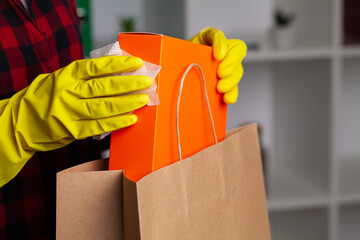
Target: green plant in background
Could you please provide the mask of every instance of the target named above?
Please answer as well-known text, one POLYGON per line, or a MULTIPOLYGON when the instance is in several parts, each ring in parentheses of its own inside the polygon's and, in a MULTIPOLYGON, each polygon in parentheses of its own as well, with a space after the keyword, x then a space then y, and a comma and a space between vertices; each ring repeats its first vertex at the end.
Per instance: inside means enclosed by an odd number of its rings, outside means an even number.
POLYGON ((277 9, 275 12, 275 20, 276 26, 281 28, 289 25, 294 21, 295 17, 295 15, 294 14, 285 12, 283 9, 277 9))
POLYGON ((85 57, 89 57, 89 53, 92 49, 91 27, 90 21, 91 17, 90 15, 91 11, 91 4, 90 0, 76 0, 77 6, 78 8, 77 12, 80 18, 80 23, 82 39, 83 40, 85 57))
POLYGON ((135 30, 136 22, 134 18, 132 17, 128 17, 124 18, 120 18, 119 20, 119 24, 123 32, 134 32, 135 30))

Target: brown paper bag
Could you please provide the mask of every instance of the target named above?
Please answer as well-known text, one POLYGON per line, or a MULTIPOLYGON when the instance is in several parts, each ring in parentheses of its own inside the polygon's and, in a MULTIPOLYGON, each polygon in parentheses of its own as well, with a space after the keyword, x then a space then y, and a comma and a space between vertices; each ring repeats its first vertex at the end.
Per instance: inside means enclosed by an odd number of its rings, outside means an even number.
MULTIPOLYGON (((229 132, 225 140, 202 151, 188 158, 151 173, 135 183, 123 176, 122 171, 82 171, 83 166, 72 168, 72 172, 64 172, 58 173, 57 205, 57 239, 119 239, 164 240, 181 239, 196 240, 200 239, 229 240, 235 239, 262 240, 270 239, 270 234, 258 136, 256 124, 251 124, 229 132)), ((85 164, 86 170, 104 169, 92 165, 100 163, 95 161, 85 164)))
POLYGON ((107 240, 116 239, 123 240, 123 171, 107 171, 108 167, 108 159, 103 159, 82 164, 65 170, 57 174, 57 198, 56 207, 57 211, 56 222, 56 239, 82 240, 80 239, 95 240, 102 239, 107 240))

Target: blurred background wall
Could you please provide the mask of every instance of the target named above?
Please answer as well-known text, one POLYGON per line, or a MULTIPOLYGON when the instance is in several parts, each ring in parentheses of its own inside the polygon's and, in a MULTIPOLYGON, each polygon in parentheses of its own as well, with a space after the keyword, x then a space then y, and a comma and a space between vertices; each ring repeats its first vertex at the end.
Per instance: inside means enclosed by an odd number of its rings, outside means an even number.
POLYGON ((275 240, 359 239, 360 233, 360 43, 360 2, 356 0, 181 0, 177 1, 155 0, 103 0, 99 1, 79 0, 79 4, 85 7, 84 36, 88 51, 115 41, 118 32, 127 30, 155 32, 186 39, 208 26, 220 28, 230 38, 238 38, 244 40, 248 47, 248 53, 244 61, 244 75, 239 85, 239 98, 237 103, 229 106, 227 127, 230 129, 249 122, 257 122, 259 125, 272 235, 275 240))

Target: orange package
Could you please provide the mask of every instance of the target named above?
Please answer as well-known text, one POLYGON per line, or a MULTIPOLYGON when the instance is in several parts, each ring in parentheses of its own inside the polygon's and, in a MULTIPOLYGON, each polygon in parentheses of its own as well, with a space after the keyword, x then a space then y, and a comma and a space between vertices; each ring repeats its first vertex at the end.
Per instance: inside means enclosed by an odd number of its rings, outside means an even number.
MULTIPOLYGON (((219 62, 213 58, 211 47, 198 44, 158 34, 140 33, 119 33, 118 39, 121 49, 148 62, 161 66, 160 72, 155 80, 158 86, 157 91, 161 103, 156 106, 146 106, 134 112, 138 117, 138 121, 135 125, 113 132, 111 138, 109 170, 123 170, 126 177, 133 181, 137 181, 146 175, 158 169, 171 164, 179 160, 176 120, 177 110, 177 103, 181 79, 188 66, 194 63, 198 64, 204 72, 206 83, 206 87, 218 141, 225 139, 227 105, 223 103, 222 96, 216 89, 218 78, 216 73, 219 62)), ((213 132, 207 106, 201 73, 198 68, 192 68, 186 76, 183 87, 179 112, 179 126, 182 158, 186 158, 215 143, 213 132)))

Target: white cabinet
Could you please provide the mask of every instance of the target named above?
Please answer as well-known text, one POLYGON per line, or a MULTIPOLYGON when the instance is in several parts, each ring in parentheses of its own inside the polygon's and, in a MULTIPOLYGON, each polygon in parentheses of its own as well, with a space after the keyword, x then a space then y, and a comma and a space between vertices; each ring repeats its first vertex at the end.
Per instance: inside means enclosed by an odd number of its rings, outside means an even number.
MULTIPOLYGON (((360 19, 354 29, 352 19, 360 14, 360 5, 357 0, 272 0, 273 4, 265 8, 277 6, 296 13, 296 20, 292 26, 297 37, 292 48, 283 50, 268 48, 249 52, 244 61, 244 75, 239 85, 239 98, 237 103, 229 106, 228 129, 250 122, 258 122, 260 129, 271 228, 273 240, 292 239, 326 239, 330 240, 345 239, 360 239, 360 19), (345 47, 344 42, 354 44, 345 47), (352 26, 345 31, 350 22, 352 26)), ((194 0, 182 0, 174 4, 164 0, 145 1, 146 10, 150 10, 145 17, 150 31, 157 31, 177 37, 190 37, 194 26, 200 29, 200 24, 219 21, 219 25, 228 24, 231 31, 230 36, 236 36, 235 27, 241 28, 243 22, 234 21, 237 4, 255 4, 260 1, 232 0, 217 1, 218 13, 209 5, 214 1, 194 0), (209 18, 207 9, 213 12, 214 19, 209 18)), ((266 13, 262 27, 266 27, 266 13)), ((258 14, 255 7, 253 15, 258 14)))
POLYGON ((270 28, 272 16, 271 12, 272 4, 272 0, 257 0, 255 1, 245 0, 179 0, 175 1, 161 0, 143 0, 144 4, 144 27, 146 31, 156 32, 176 37, 189 38, 198 33, 202 29, 206 27, 211 26, 219 28, 226 32, 229 36, 238 37, 239 31, 254 35, 265 31, 270 28))
MULTIPOLYGON (((339 0, 318 0, 314 1, 286 0, 279 1, 279 5, 297 12, 298 21, 294 27, 299 38, 292 49, 282 50, 269 50, 249 52, 244 62, 245 73, 241 83, 238 103, 229 108, 228 126, 232 128, 244 122, 255 121, 259 123, 262 137, 262 144, 264 151, 265 171, 271 227, 273 239, 360 239, 360 77, 360 45, 345 46, 341 43, 346 42, 343 35, 344 2, 339 0)), ((357 1, 346 0, 348 5, 357 1)), ((360 32, 360 23, 357 24, 360 32)))
POLYGON ((264 165, 268 204, 273 240, 292 239, 329 240, 346 239, 360 239, 360 1, 356 0, 185 0, 174 1, 160 0, 122 0, 114 4, 115 0, 93 1, 94 8, 95 42, 98 47, 114 41, 114 32, 118 32, 117 17, 134 16, 138 21, 138 31, 157 32, 180 38, 188 38, 204 27, 212 25, 221 29, 230 37, 242 38, 243 34, 264 34, 270 29, 272 14, 270 10, 279 7, 296 14, 296 18, 292 27, 296 37, 292 48, 284 49, 272 49, 268 43, 265 48, 255 51, 249 51, 244 61, 244 75, 239 85, 239 98, 237 104, 229 105, 228 130, 250 122, 259 123, 264 165))

